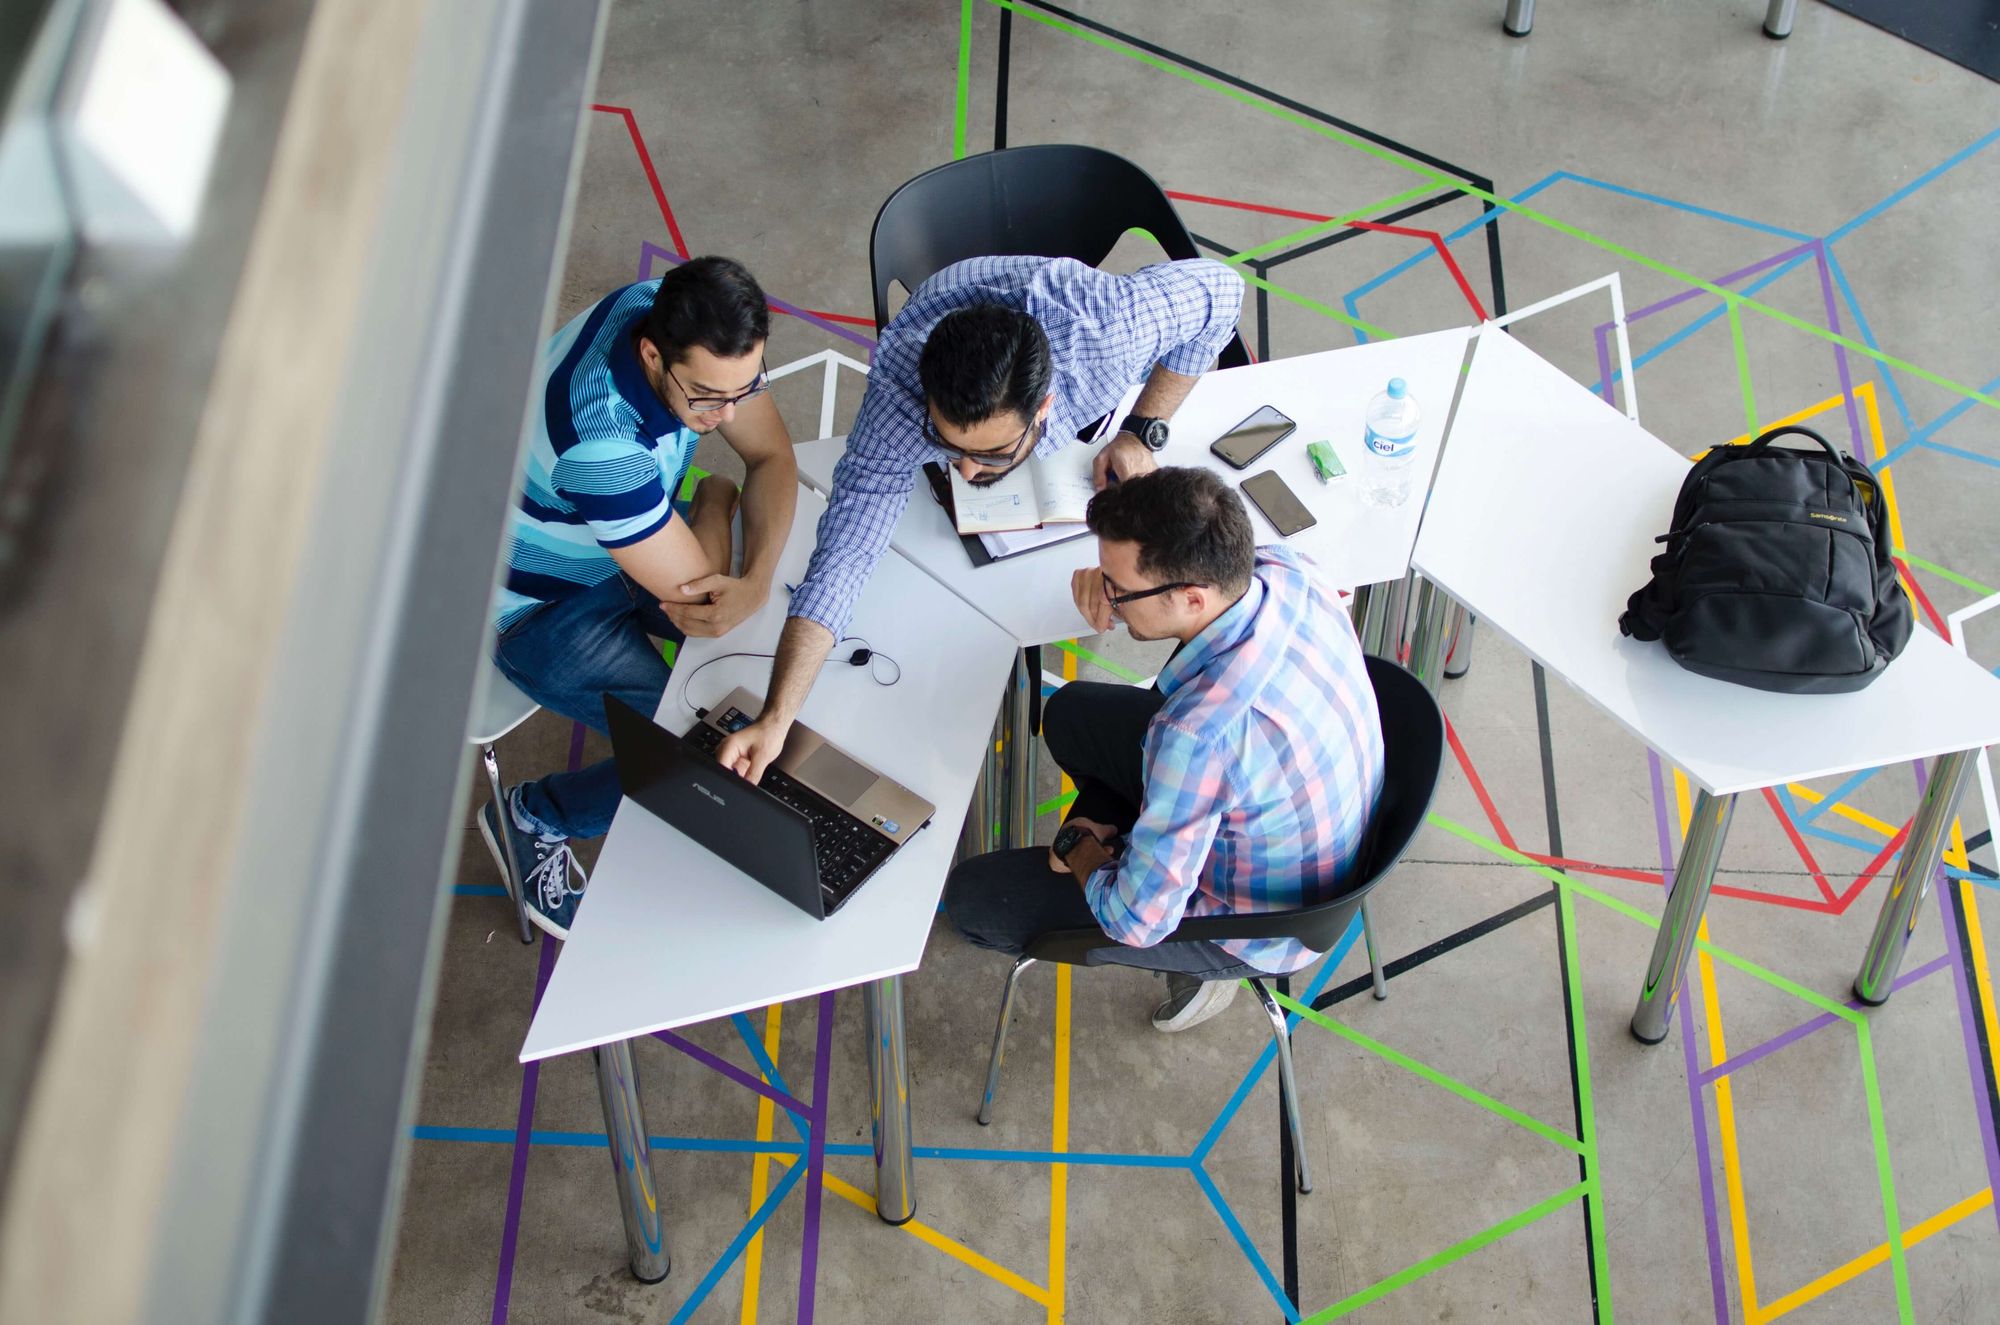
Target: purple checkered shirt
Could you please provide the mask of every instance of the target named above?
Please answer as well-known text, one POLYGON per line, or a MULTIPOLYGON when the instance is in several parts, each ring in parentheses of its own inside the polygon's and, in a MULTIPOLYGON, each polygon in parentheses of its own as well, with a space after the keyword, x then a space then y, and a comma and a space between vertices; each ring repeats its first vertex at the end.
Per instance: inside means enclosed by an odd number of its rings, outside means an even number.
POLYGON ((1124 276, 1106 273, 1074 260, 1037 257, 982 257, 947 266, 922 284, 884 330, 874 353, 866 394, 833 477, 833 490, 805 578, 790 600, 789 614, 817 622, 839 636, 910 498, 923 462, 950 458, 924 436, 925 404, 917 370, 922 348, 934 325, 953 310, 993 302, 1032 314, 1050 338, 1055 402, 1036 454, 1048 455, 1073 442, 1082 428, 1116 408, 1128 389, 1144 380, 1156 365, 1189 377, 1205 372, 1234 335, 1243 293, 1242 279, 1222 263, 1201 259, 1156 264, 1124 276))
MULTIPOLYGON (((1237 915, 1311 905, 1329 898, 1346 881, 1382 783, 1384 759, 1379 715, 1356 634, 1335 593, 1314 575, 1312 563, 1286 547, 1259 547, 1254 575, 1247 593, 1171 659, 1158 679, 1166 701, 1150 723, 1144 745, 1145 790, 1141 810, 1120 857, 1092 873, 1085 896, 1107 934, 1125 944, 1144 948, 1162 942, 1186 916, 1237 915)), ((1246 963, 1273 974, 1295 972, 1319 956, 1296 939, 1270 939, 1220 944, 1246 963)))

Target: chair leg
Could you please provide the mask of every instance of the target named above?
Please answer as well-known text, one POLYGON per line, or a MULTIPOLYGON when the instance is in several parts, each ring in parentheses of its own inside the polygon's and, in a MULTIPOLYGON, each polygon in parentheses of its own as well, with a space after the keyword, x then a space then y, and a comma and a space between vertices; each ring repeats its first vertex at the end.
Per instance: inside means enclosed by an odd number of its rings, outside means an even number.
POLYGON ((1296 1083, 1288 1033, 1284 1014, 1261 979, 1252 976, 1248 981, 1271 1023, 1279 1060, 1281 1092, 1288 1120, 1297 1175, 1298 1190, 1302 1193, 1311 1193, 1312 1185, 1303 1139, 1296 1083))
POLYGON ((1386 983, 1379 957, 1368 904, 1365 900, 1361 907, 1364 943, 1369 963, 1373 987, 1373 996, 1377 1001, 1386 1000, 1386 983))
POLYGON ((990 1124, 1004 1053, 1004 1046, 1019 977, 1026 968, 1034 964, 1036 959, 1024 956, 1017 959, 1006 979, 990 1056, 985 1087, 976 1120, 983 1126, 990 1124))
POLYGON ((511 834, 507 832, 509 814, 494 748, 490 743, 481 747, 482 762, 487 776, 498 830, 503 863, 503 883, 515 907, 523 944, 533 944, 534 936, 521 891, 519 864, 515 857, 511 834))

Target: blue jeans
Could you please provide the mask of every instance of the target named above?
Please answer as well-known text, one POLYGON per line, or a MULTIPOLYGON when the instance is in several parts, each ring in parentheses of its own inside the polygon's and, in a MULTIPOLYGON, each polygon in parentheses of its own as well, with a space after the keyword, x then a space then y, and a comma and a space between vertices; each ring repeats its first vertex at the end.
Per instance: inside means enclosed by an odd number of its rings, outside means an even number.
MULTIPOLYGON (((648 635, 682 643, 683 637, 650 594, 621 573, 591 589, 538 607, 498 636, 493 657, 502 674, 543 707, 604 733, 608 730, 603 698, 607 692, 649 717, 657 711, 672 670, 648 635)), ((553 774, 518 787, 518 809, 530 826, 541 833, 568 838, 595 838, 607 832, 622 795, 614 762, 607 759, 577 771, 553 774)))

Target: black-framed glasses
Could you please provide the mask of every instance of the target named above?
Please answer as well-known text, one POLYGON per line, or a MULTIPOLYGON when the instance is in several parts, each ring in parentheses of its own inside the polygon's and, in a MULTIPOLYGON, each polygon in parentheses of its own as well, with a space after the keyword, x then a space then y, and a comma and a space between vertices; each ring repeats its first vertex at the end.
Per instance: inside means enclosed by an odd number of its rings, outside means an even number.
POLYGON ((738 405, 767 391, 770 386, 767 361, 760 355, 760 371, 756 379, 743 391, 731 396, 696 396, 690 393, 686 385, 681 383, 662 358, 662 365, 670 379, 683 393, 690 412, 702 414, 714 413, 734 405, 738 405))
POLYGON ((1004 450, 997 452, 983 452, 969 451, 951 444, 944 439, 928 409, 924 407, 921 411, 921 428, 926 441, 946 453, 954 460, 965 460, 990 469, 1013 469, 1039 442, 1046 429, 1046 416, 1036 419, 1004 450))
POLYGON ((1150 588, 1121 594, 1114 591, 1114 584, 1107 575, 1099 571, 1106 605, 1116 610, 1129 603, 1161 595, 1173 590, 1200 587, 1207 587, 1195 582, 1173 582, 1150 588))

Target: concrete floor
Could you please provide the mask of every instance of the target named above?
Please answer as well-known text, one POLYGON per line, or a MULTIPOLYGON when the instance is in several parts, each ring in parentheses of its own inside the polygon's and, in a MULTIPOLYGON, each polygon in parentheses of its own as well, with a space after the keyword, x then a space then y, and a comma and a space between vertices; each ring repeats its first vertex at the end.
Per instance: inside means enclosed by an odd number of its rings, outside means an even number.
MULTIPOLYGON (((817 1280, 800 1286, 804 1200, 794 1191, 746 1245, 745 1224, 799 1138, 748 1093, 655 1041, 639 1047, 675 1263, 652 1288, 629 1278, 588 1059, 516 1064, 545 949, 520 946, 477 835, 467 831, 387 1312, 394 1322, 697 1320, 1207 1322, 1310 1319, 1716 1322, 1990 1321, 2000 1317, 1991 976, 1979 924, 2000 922, 2000 894, 1955 881, 1929 903, 1904 971, 1926 973, 1856 1027, 1837 1020, 1712 1083, 1697 1074, 1810 1021, 1846 992, 1883 883, 1851 891, 1914 804, 1911 770, 1741 805, 1708 926, 1713 942, 1775 976, 1706 961, 1672 1037, 1648 1051, 1625 1032, 1653 931, 1618 908, 1659 913, 1657 816, 1674 814, 1672 772, 1658 794, 1644 751, 1557 682, 1540 694, 1527 660, 1491 637, 1444 700, 1461 745, 1435 808, 1471 833, 1570 862, 1561 889, 1468 838, 1431 828, 1378 901, 1386 954, 1402 963, 1386 1003, 1350 995, 1328 1005, 1345 1033, 1303 1026, 1297 1050, 1318 1192, 1296 1199, 1283 1186, 1268 1038, 1248 999, 1192 1035, 1161 1038, 1144 1025, 1156 985, 1133 972, 1078 972, 1062 1017, 1054 972, 1027 978, 996 1124, 972 1122, 1003 962, 940 929, 908 990, 918 1142, 959 1152, 919 1166, 919 1227, 890 1230, 846 1198, 871 1189, 859 999, 840 996, 831 1081, 835 1180, 817 1219, 817 1280)), ((1514 308, 1615 270, 1635 311, 1687 288, 1662 267, 1714 279, 1813 241, 1755 297, 1814 326, 1836 326, 1939 379, 1992 390, 2000 307, 1987 204, 2000 186, 2000 87, 1815 3, 1803 6, 1789 44, 1765 41, 1754 0, 1547 6, 1530 40, 1502 37, 1499 0, 1284 0, 1199 8, 1116 0, 1090 6, 1090 30, 1025 6, 1010 25, 1006 142, 1086 141, 1131 155, 1173 191, 1320 216, 1368 207, 1422 182, 1397 147, 1362 146, 1330 116, 1448 162, 1536 212, 1501 224, 1506 302, 1514 308)), ((782 300, 854 320, 868 314, 866 235, 878 203, 902 180, 954 154, 994 144, 1002 11, 987 0, 731 4, 615 5, 582 172, 561 316, 643 270, 645 245, 736 255, 782 300), (962 20, 970 25, 964 100, 956 96, 962 20)), ((1916 582, 1942 617, 2000 585, 2000 442, 1990 409, 1918 374, 1848 354, 1864 450, 1880 429, 1916 582)), ((1706 296, 1633 322, 1643 419, 1690 454, 1761 420, 1812 408, 1846 442, 1840 366, 1828 341, 1757 311, 1744 313, 1741 350, 1706 296)), ((1246 306, 1245 333, 1263 354, 1285 356, 1352 342, 1328 306, 1398 334, 1464 323, 1472 312, 1425 240, 1373 233, 1268 269, 1286 292, 1246 306)), ((1184 200, 1190 228, 1235 252, 1312 223, 1295 215, 1184 200)), ((1589 383, 1600 301, 1524 324, 1526 342, 1589 383)), ((816 999, 748 1018, 792 1083, 811 1080, 816 999)), ((512 778, 562 766, 568 727, 539 717, 501 747, 512 778)), ((775 324, 769 362, 864 348, 810 320, 775 324)), ((819 433, 818 370, 778 389, 795 437, 819 433)), ((1480 302, 1495 302, 1487 245, 1475 229, 1450 246, 1480 302)), ((1359 948, 1310 976, 1314 993, 1355 994, 1359 948)), ((1451 233, 1480 214, 1461 197, 1408 223, 1451 233)), ((1120 637, 1083 646, 1140 675, 1156 660, 1120 637)), ((690 1038, 748 1068, 738 1029, 723 1022, 690 1038)), ((2000 612, 1971 628, 1974 656, 2000 664, 2000 612)), ((852 419, 861 383, 843 371, 834 429, 852 419)), ((1964 809, 1968 837, 1987 829, 1974 795, 1964 809)))

